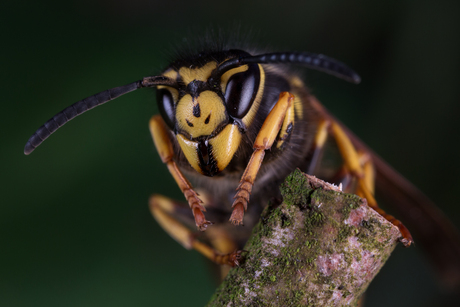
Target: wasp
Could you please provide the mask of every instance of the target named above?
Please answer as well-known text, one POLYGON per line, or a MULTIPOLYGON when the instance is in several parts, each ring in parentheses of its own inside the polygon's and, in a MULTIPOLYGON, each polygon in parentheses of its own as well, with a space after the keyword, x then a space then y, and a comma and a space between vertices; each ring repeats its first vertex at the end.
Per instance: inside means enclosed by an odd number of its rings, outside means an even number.
POLYGON ((282 198, 277 186, 296 168, 342 186, 344 191, 355 193, 367 199, 369 205, 397 227, 401 233, 401 241, 406 247, 413 243, 412 235, 403 223, 380 208, 375 199, 375 187, 383 189, 408 223, 429 234, 419 240, 427 244, 444 277, 460 282, 460 246, 457 233, 454 227, 425 196, 374 153, 326 110, 292 69, 291 65, 299 65, 324 72, 353 83, 360 83, 360 77, 349 67, 337 60, 323 55, 305 52, 288 52, 260 53, 228 48, 208 48, 201 52, 180 56, 156 76, 150 76, 129 84, 104 91, 77 102, 52 117, 32 135, 25 146, 24 153, 28 155, 55 131, 76 116, 125 94, 141 88, 155 88, 159 112, 150 119, 149 126, 156 150, 185 197, 187 203, 175 201, 160 195, 152 195, 149 204, 152 214, 165 231, 187 249, 194 249, 218 264, 238 265, 242 255, 242 249, 263 208, 271 201, 282 198), (332 167, 326 158, 329 151, 334 151, 339 158, 332 167))

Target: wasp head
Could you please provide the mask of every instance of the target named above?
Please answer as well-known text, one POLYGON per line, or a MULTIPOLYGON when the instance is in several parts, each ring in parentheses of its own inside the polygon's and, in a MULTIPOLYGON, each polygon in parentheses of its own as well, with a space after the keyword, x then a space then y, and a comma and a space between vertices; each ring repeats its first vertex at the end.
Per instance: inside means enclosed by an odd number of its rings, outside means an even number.
POLYGON ((217 77, 215 73, 221 63, 211 60, 203 65, 197 66, 183 66, 166 70, 163 75, 177 81, 177 88, 169 86, 158 86, 158 100, 160 112, 170 128, 174 132, 182 151, 192 167, 200 173, 209 176, 213 176, 225 169, 230 162, 241 143, 242 135, 254 116, 255 110, 250 112, 262 90, 260 84, 261 67, 257 64, 242 65, 220 73, 217 77))

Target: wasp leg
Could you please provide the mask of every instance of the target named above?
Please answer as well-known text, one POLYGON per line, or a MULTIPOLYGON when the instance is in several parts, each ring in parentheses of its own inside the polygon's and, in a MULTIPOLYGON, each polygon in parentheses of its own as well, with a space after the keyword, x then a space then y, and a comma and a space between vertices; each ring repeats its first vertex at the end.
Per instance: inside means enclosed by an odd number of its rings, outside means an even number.
POLYGON ((242 250, 238 250, 238 247, 234 239, 231 238, 225 228, 214 227, 208 230, 206 234, 209 239, 210 245, 215 250, 219 251, 221 253, 218 253, 221 263, 227 264, 230 263, 230 266, 226 265, 221 265, 219 275, 221 282, 225 277, 231 268, 239 265, 241 260, 241 256, 244 251, 242 250))
POLYGON ((280 130, 278 136, 276 147, 281 149, 283 145, 284 145, 286 140, 290 137, 295 119, 295 104, 300 102, 293 101, 286 111, 282 125, 280 130))
POLYGON ((161 116, 155 115, 150 119, 149 126, 153 140, 163 163, 167 165, 169 171, 175 180, 185 197, 194 216, 197 228, 202 231, 206 230, 207 226, 213 224, 206 220, 203 213, 207 210, 201 205, 202 201, 198 196, 189 182, 181 172, 173 159, 174 157, 174 153, 172 143, 168 135, 168 130, 161 116))
POLYGON ((375 176, 371 160, 367 154, 357 152, 351 141, 338 123, 334 121, 335 122, 331 122, 331 133, 334 137, 345 164, 351 173, 358 181, 357 189, 356 193, 361 196, 367 199, 368 205, 376 211, 400 230, 402 237, 401 242, 406 246, 410 246, 413 241, 412 237, 408 229, 401 222, 391 215, 386 213, 384 210, 379 207, 374 197, 374 180, 375 176))
POLYGON ((211 243, 216 246, 216 249, 198 240, 197 235, 188 228, 184 223, 178 220, 189 220, 193 224, 190 217, 185 214, 186 205, 172 200, 160 195, 152 195, 149 201, 149 207, 153 216, 164 230, 181 245, 187 249, 195 249, 212 261, 220 265, 226 264, 232 266, 238 266, 241 258, 242 250, 236 250, 236 244, 230 238, 220 231, 208 232, 211 236, 211 243), (219 252, 218 249, 224 253, 219 252))
POLYGON ((312 107, 317 110, 322 118, 330 123, 329 132, 334 138, 346 167, 352 176, 356 178, 358 182, 357 191, 360 195, 367 199, 369 206, 375 210, 400 230, 402 237, 401 241, 405 246, 409 246, 413 241, 412 237, 408 229, 398 220, 391 215, 388 214, 379 207, 374 197, 374 179, 375 177, 372 162, 368 154, 358 153, 355 147, 345 131, 341 126, 338 121, 331 116, 313 96, 310 102, 311 102, 312 107))
POLYGON ((318 125, 318 128, 316 132, 314 142, 312 147, 312 151, 309 158, 309 164, 307 168, 307 174, 314 174, 323 153, 325 144, 328 136, 328 130, 331 123, 327 120, 321 120, 318 125))
POLYGON ((406 226, 400 221, 393 216, 387 213, 382 209, 378 205, 373 195, 367 188, 364 183, 364 179, 359 179, 358 183, 359 183, 356 194, 362 197, 367 199, 367 202, 369 206, 398 228, 400 230, 402 237, 401 241, 406 247, 411 245, 414 242, 412 236, 406 226))
POLYGON ((233 211, 230 220, 234 225, 242 225, 244 213, 247 209, 247 206, 255 179, 259 170, 265 154, 265 150, 270 149, 279 133, 286 116, 287 111, 293 104, 294 96, 287 92, 282 92, 279 97, 279 99, 265 120, 257 136, 253 146, 254 151, 237 188, 232 207, 233 211))
POLYGON ((364 174, 363 180, 363 184, 369 192, 373 195, 375 194, 375 169, 369 154, 359 149, 358 154, 360 161, 360 163, 362 166, 364 174))

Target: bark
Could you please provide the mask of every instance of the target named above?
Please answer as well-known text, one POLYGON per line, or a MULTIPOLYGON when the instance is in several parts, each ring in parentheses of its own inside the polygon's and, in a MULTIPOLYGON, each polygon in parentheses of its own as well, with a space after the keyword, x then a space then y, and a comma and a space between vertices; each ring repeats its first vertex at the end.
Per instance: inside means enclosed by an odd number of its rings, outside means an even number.
POLYGON ((238 267, 232 269, 211 299, 208 306, 356 306, 359 299, 385 262, 395 247, 400 236, 399 230, 366 205, 366 200, 354 195, 340 192, 339 188, 296 170, 286 180, 281 189, 284 200, 282 204, 275 208, 269 205, 265 210, 244 249, 247 251, 244 262, 238 267))

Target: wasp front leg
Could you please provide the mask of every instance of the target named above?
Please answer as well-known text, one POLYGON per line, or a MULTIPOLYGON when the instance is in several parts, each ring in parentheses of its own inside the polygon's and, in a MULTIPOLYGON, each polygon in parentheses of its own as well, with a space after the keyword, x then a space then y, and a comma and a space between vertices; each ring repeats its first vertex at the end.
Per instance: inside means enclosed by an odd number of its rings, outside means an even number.
POLYGON ((206 210, 202 204, 202 202, 198 195, 194 190, 192 186, 179 169, 175 161, 173 160, 174 154, 172 143, 168 135, 168 130, 161 116, 157 115, 151 118, 149 125, 152 137, 158 152, 163 163, 167 165, 169 171, 175 180, 185 197, 194 216, 197 228, 202 231, 206 230, 207 226, 213 224, 206 220, 204 214, 203 214, 206 210))
MULTIPOLYGON (((149 205, 150 211, 159 224, 170 236, 187 249, 195 249, 209 259, 215 263, 221 265, 238 266, 243 251, 237 249, 236 245, 233 240, 218 228, 206 232, 211 241, 211 245, 205 243, 197 239, 197 234, 191 231, 189 227, 193 225, 194 222, 189 213, 187 206, 180 202, 175 201, 160 195, 154 195, 150 198, 149 205)), ((222 269, 224 275, 227 271, 226 269, 222 269)))
POLYGON ((279 97, 279 99, 265 120, 257 136, 253 146, 254 151, 237 188, 237 190, 232 207, 233 211, 230 220, 234 225, 239 225, 243 224, 243 220, 244 212, 246 211, 253 185, 265 155, 265 151, 271 148, 282 127, 287 111, 293 106, 294 96, 287 92, 282 92, 279 97))

